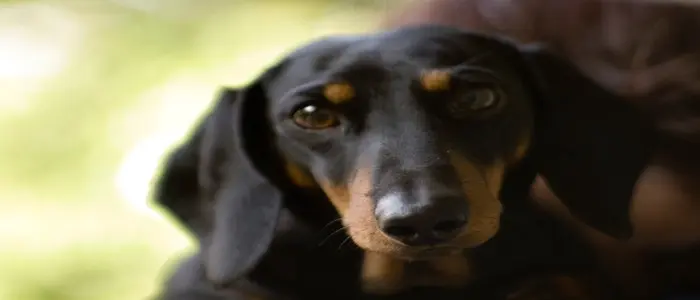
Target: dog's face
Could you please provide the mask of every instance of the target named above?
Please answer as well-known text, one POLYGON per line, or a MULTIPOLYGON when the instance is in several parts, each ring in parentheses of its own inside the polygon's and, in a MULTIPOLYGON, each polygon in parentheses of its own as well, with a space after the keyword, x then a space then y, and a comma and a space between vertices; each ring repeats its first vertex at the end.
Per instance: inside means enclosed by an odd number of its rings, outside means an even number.
POLYGON ((313 181, 322 188, 340 215, 349 235, 363 249, 409 259, 422 259, 454 253, 463 248, 479 245, 497 234, 502 207, 498 196, 506 169, 522 157, 529 143, 533 121, 532 92, 524 81, 519 52, 494 40, 473 37, 457 46, 449 46, 450 40, 441 35, 427 35, 419 39, 403 33, 349 41, 334 41, 337 47, 319 47, 317 43, 294 54, 268 83, 269 114, 281 154, 295 169, 311 175, 313 181))
POLYGON ((635 183, 651 154, 648 125, 632 108, 579 74, 574 68, 541 51, 520 49, 500 40, 444 27, 422 26, 372 35, 323 39, 297 50, 244 89, 227 89, 191 139, 173 153, 159 182, 157 198, 199 235, 205 253, 207 274, 213 281, 228 282, 254 268, 273 240, 279 212, 284 207, 317 207, 319 203, 301 196, 303 190, 322 190, 355 243, 366 251, 400 259, 437 260, 485 242, 497 234, 504 206, 498 197, 510 168, 526 159, 544 176, 572 213, 596 228, 617 236, 629 236, 628 204, 635 183))

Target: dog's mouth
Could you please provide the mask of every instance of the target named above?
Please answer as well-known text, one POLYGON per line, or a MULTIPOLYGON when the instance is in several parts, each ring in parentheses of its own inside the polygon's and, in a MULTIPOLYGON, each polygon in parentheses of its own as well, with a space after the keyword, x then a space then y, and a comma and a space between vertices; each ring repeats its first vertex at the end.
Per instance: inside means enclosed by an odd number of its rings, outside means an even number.
MULTIPOLYGON (((493 237, 499 226, 500 211, 494 210, 494 214, 484 214, 465 222, 460 223, 448 232, 424 234, 423 236, 417 233, 408 233, 404 235, 397 235, 396 231, 387 231, 387 226, 382 227, 376 216, 368 214, 348 214, 344 216, 343 220, 347 233, 357 246, 367 252, 379 253, 391 258, 408 262, 417 261, 429 261, 462 254, 472 248, 478 247, 493 237), (417 236, 414 238, 409 238, 405 236, 417 236)), ((435 220, 442 220, 444 215, 439 215, 435 220)), ((430 221, 432 223, 439 224, 439 221, 430 221)), ((425 232, 425 230, 416 232, 425 232)))
POLYGON ((377 227, 373 229, 363 228, 358 228, 351 225, 346 227, 350 236, 358 247, 367 252, 378 253, 393 259, 409 262, 429 261, 462 254, 470 248, 479 245, 472 245, 468 242, 470 235, 468 231, 469 226, 463 226, 455 236, 449 239, 431 243, 415 244, 405 243, 393 237, 377 227))
POLYGON ((457 255, 465 251, 468 247, 460 246, 459 239, 466 233, 464 228, 461 228, 460 234, 451 239, 427 244, 425 245, 413 245, 404 243, 385 233, 383 230, 377 229, 381 236, 381 238, 391 245, 391 249, 386 249, 386 247, 380 247, 377 249, 371 246, 367 247, 366 251, 375 251, 402 260, 409 261, 426 261, 443 258, 444 257, 457 255))

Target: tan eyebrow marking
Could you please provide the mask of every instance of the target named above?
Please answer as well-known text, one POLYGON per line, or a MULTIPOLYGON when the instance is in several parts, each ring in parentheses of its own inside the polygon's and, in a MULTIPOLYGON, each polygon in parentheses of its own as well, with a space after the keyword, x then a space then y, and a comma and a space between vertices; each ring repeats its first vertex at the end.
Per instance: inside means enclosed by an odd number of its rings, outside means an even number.
POLYGON ((448 70, 438 69, 431 69, 427 70, 424 70, 421 74, 420 82, 422 87, 427 91, 441 91, 448 90, 450 87, 451 74, 448 70))
POLYGON ((328 84, 324 87, 323 94, 325 98, 332 102, 337 104, 351 100, 355 95, 355 91, 353 87, 349 83, 345 82, 338 83, 332 83, 328 84))

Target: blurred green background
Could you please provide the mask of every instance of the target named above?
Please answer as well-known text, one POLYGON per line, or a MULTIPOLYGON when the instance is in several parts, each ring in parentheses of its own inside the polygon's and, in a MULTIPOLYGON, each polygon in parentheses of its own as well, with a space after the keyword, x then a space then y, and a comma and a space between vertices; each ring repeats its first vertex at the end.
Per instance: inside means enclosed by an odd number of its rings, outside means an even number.
POLYGON ((302 42, 325 34, 370 31, 395 3, 391 1, 269 0, 46 0, 42 1, 0 1, 0 207, 0 300, 104 300, 145 299, 152 296, 172 262, 193 248, 191 238, 150 202, 151 181, 162 160, 164 152, 185 136, 194 122, 208 106, 220 85, 236 86, 246 83, 285 52, 302 42))

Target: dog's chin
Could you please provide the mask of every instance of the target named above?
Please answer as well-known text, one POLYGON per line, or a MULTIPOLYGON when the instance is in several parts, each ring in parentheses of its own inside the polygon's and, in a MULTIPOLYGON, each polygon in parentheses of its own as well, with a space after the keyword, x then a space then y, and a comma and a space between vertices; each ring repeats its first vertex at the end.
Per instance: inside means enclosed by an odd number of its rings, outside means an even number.
POLYGON ((467 249, 448 244, 418 247, 413 247, 391 241, 382 240, 378 241, 370 241, 366 244, 358 245, 365 251, 362 274, 363 291, 373 294, 392 294, 414 287, 458 287, 463 285, 470 279, 470 269, 467 257, 462 253, 467 249))

